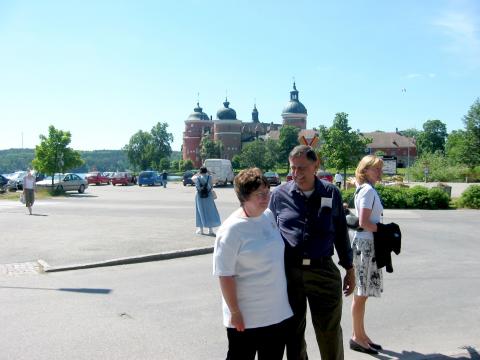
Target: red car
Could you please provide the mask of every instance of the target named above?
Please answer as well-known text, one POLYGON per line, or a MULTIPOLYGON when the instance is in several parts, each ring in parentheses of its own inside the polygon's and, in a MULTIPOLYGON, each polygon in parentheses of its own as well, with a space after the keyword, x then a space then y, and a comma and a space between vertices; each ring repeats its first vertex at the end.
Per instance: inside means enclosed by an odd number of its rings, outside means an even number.
POLYGON ((89 185, 92 184, 100 185, 103 184, 110 184, 110 178, 104 174, 100 172, 90 172, 86 175, 86 179, 89 185))
POLYGON ((133 175, 129 172, 117 172, 112 176, 111 181, 112 185, 114 185, 114 186, 118 184, 127 186, 128 185, 135 184, 136 182, 135 176, 133 175))
POLYGON ((333 174, 324 170, 318 170, 316 175, 318 179, 324 180, 328 182, 333 183, 334 176, 333 175, 333 174))

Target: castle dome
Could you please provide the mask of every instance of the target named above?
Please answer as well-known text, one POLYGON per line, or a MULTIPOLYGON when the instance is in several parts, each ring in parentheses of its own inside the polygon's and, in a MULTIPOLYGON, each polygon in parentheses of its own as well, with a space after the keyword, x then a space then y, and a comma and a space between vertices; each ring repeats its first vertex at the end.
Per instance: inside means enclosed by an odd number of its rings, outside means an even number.
POLYGON ((295 89, 290 92, 290 100, 284 108, 282 112, 283 113, 307 114, 307 110, 303 104, 298 100, 298 93, 299 93, 296 88, 295 81, 292 88, 295 89))
POLYGON ((203 110, 200 106, 198 102, 197 101, 197 106, 198 107, 194 108, 194 112, 190 114, 187 120, 209 120, 209 118, 208 116, 203 110))
POLYGON ((217 119, 220 120, 236 120, 236 113, 234 109, 230 108, 229 109, 229 104, 230 104, 227 99, 226 99, 224 103, 223 102, 224 107, 218 110, 217 113, 217 119))

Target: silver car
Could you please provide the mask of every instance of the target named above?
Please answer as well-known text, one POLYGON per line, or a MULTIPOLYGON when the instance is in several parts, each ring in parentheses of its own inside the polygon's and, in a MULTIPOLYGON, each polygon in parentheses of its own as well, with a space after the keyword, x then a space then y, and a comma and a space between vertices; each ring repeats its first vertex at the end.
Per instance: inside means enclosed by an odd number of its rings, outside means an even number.
MULTIPOLYGON (((60 191, 77 191, 82 194, 88 186, 88 181, 82 178, 78 175, 73 173, 69 173, 65 174, 55 174, 54 179, 53 185, 53 189, 60 191)), ((36 183, 37 187, 44 188, 52 188, 52 177, 50 176, 43 180, 36 183)))

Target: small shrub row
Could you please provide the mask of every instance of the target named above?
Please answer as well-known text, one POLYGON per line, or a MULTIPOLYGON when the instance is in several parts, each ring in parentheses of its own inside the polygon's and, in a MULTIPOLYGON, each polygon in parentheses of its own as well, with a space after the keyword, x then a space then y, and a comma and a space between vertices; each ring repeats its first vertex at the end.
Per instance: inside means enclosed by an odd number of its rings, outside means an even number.
POLYGON ((467 208, 480 209, 480 185, 471 185, 463 192, 461 196, 457 201, 457 206, 467 208))
MULTIPOLYGON (((448 209, 450 200, 448 194, 443 190, 439 188, 434 188, 428 189, 422 186, 415 186, 411 188, 408 188, 396 186, 388 186, 378 185, 376 188, 382 201, 384 208, 391 209, 448 209)), ((353 200, 355 189, 342 190, 342 195, 344 202, 348 203, 350 207, 354 206, 353 200)))

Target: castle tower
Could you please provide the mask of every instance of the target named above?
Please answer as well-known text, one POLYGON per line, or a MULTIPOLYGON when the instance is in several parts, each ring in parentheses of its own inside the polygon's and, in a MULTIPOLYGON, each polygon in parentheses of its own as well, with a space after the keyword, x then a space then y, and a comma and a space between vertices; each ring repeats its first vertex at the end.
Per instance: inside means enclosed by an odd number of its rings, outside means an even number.
POLYGON ((231 160, 233 156, 239 153, 241 149, 241 142, 242 122, 236 118, 236 114, 235 110, 229 107, 229 102, 225 98, 224 107, 217 111, 217 119, 213 121, 214 125, 214 140, 221 141, 223 144, 223 149, 222 158, 231 160))
POLYGON ((200 156, 200 143, 203 136, 212 136, 213 123, 197 102, 197 106, 185 121, 185 129, 183 136, 182 156, 183 160, 191 159, 196 168, 201 167, 202 163, 200 156))
POLYGON ((283 125, 289 125, 294 126, 302 130, 306 129, 307 110, 303 104, 299 101, 298 94, 299 93, 296 88, 295 81, 293 84, 293 89, 290 93, 290 100, 284 108, 282 114, 283 121, 283 125))
POLYGON ((252 111, 252 122, 257 123, 259 123, 259 113, 256 107, 256 104, 254 104, 254 107, 252 111))

